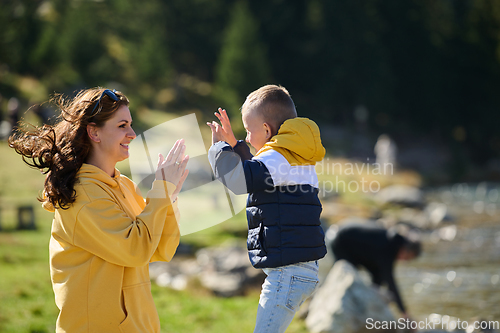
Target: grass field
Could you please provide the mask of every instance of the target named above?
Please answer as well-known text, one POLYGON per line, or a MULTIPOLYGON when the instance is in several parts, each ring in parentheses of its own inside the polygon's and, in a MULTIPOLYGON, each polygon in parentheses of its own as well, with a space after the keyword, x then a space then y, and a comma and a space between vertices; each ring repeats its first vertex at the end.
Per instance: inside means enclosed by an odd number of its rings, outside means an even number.
MULTIPOLYGON (((0 154, 2 161, 0 168, 0 219, 3 229, 0 233, 0 332, 18 333, 53 332, 58 311, 54 301, 49 272, 48 246, 52 215, 41 208, 36 198, 43 185, 44 176, 24 164, 21 159, 5 142, 0 142, 0 154), (22 204, 35 206, 37 230, 29 231, 15 231, 16 207, 22 204)), ((156 303, 162 326, 162 332, 252 332, 257 309, 259 291, 256 290, 243 297, 219 298, 198 286, 193 286, 184 291, 176 291, 153 284, 152 291, 156 303)), ((185 236, 180 240, 197 247, 215 245, 226 240, 243 235, 246 227, 243 213, 212 228, 185 236)), ((302 320, 295 318, 287 332, 303 333, 307 331, 302 320)), ((119 166, 122 171, 127 169, 126 163, 119 166)), ((246 241, 242 238, 238 238, 242 243, 246 241)))

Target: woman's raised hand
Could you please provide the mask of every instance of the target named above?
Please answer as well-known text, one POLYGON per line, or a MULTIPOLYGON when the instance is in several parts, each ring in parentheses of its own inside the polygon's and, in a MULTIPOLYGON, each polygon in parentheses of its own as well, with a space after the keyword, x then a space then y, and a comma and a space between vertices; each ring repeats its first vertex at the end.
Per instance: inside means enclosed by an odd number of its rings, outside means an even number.
POLYGON ((174 201, 179 193, 186 178, 189 172, 186 168, 189 158, 189 156, 184 156, 185 148, 184 139, 176 140, 176 142, 165 159, 162 154, 159 154, 159 159, 157 169, 155 175, 155 180, 164 180, 177 185, 176 189, 171 196, 171 200, 174 201))

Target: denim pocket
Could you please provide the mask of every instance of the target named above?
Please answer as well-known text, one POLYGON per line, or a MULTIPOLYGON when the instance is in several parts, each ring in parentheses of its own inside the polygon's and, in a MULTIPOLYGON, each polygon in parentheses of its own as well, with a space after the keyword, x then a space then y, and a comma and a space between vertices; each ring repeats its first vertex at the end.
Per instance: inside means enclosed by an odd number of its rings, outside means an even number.
POLYGON ((290 286, 287 297, 286 304, 287 308, 291 310, 297 310, 308 297, 312 295, 318 283, 318 279, 316 279, 295 275, 291 277, 290 286))

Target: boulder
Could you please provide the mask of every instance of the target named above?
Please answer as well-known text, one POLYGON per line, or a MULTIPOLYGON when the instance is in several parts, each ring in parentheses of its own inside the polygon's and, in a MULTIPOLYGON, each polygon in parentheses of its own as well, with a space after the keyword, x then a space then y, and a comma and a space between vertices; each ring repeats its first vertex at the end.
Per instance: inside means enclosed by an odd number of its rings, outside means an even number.
POLYGON ((246 249, 238 246, 224 246, 220 247, 205 248, 198 251, 195 259, 178 257, 170 262, 159 262, 151 263, 149 267, 150 274, 150 278, 156 282, 159 286, 172 288, 179 290, 185 289, 188 285, 189 281, 195 278, 199 280, 202 286, 208 289, 218 296, 227 297, 238 295, 243 295, 248 288, 260 287, 265 279, 265 274, 259 269, 255 269, 250 263, 246 249))
POLYGON ((432 227, 436 227, 444 222, 448 222, 449 223, 454 222, 454 218, 449 214, 449 210, 446 204, 437 202, 431 202, 426 206, 424 211, 432 227))
POLYGON ((247 250, 241 247, 234 246, 226 247, 207 248, 199 250, 196 255, 201 270, 199 277, 201 284, 212 291, 219 296, 227 297, 244 294, 246 289, 253 286, 261 286, 265 278, 265 274, 259 269, 255 269, 251 264, 249 260, 247 250))
POLYGON ((424 197, 422 192, 419 188, 411 186, 405 185, 391 185, 382 189, 377 193, 375 197, 378 202, 382 205, 391 204, 395 204, 410 207, 422 208, 424 205, 424 197))
POLYGON ((149 268, 150 278, 156 282, 160 287, 168 287, 177 290, 182 290, 186 288, 190 279, 200 273, 200 267, 195 259, 178 257, 169 262, 156 262, 150 263, 149 268))
POLYGON ((310 303, 306 324, 311 333, 320 333, 338 332, 349 333, 372 332, 375 330, 367 328, 367 319, 371 318, 374 321, 395 321, 394 317, 387 304, 388 300, 376 288, 371 286, 355 267, 345 260, 339 260, 335 264, 328 275, 325 281, 315 293, 310 303))

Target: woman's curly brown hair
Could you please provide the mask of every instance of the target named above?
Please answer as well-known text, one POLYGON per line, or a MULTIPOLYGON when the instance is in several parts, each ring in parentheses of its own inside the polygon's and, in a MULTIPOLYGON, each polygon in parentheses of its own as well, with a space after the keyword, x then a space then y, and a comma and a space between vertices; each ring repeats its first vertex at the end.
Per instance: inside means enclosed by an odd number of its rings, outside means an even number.
POLYGON ((9 146, 22 156, 23 160, 30 166, 38 169, 46 175, 43 196, 37 199, 41 202, 49 202, 56 208, 67 209, 76 199, 75 185, 77 172, 88 157, 91 147, 87 131, 87 124, 94 124, 98 127, 102 127, 107 120, 111 118, 120 106, 129 104, 127 97, 120 92, 114 92, 118 98, 117 102, 104 93, 105 88, 93 88, 79 91, 75 97, 67 99, 61 94, 56 95, 49 100, 59 108, 60 114, 55 125, 45 125, 38 127, 32 126, 26 129, 19 128, 8 139, 9 146))

